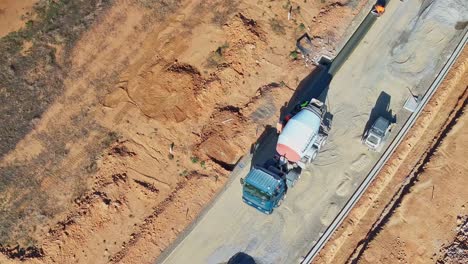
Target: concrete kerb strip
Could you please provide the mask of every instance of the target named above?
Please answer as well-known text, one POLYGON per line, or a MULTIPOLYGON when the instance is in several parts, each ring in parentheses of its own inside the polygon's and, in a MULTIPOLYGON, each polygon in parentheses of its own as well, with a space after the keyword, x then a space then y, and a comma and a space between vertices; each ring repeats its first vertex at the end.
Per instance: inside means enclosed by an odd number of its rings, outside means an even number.
POLYGON ((319 239, 317 243, 314 244, 312 248, 302 261, 301 264, 307 264, 311 262, 329 239, 333 233, 343 221, 357 202, 388 160, 409 130, 414 124, 416 120, 445 77, 465 46, 468 38, 468 29, 465 29, 461 40, 450 57, 429 88, 424 95, 415 112, 411 115, 384 154, 379 160, 366 178, 353 195, 348 201, 344 207, 319 239))
POLYGON ((351 37, 356 31, 357 29, 362 23, 367 16, 369 12, 368 10, 370 10, 375 3, 375 0, 366 0, 366 2, 359 12, 350 23, 350 26, 346 29, 344 35, 343 33, 343 38, 338 44, 336 47, 336 50, 341 51, 343 47, 344 47, 351 37))
POLYGON ((359 44, 364 37, 375 22, 377 18, 369 11, 364 19, 340 50, 334 59, 330 67, 329 72, 331 75, 335 75, 341 67, 351 55, 355 49, 359 44))
POLYGON ((252 157, 250 153, 243 156, 239 161, 229 176, 228 182, 224 186, 206 206, 202 210, 198 215, 177 237, 161 254, 155 261, 155 263, 163 263, 177 248, 181 243, 191 232, 203 219, 211 208, 217 203, 219 199, 224 193, 233 183, 239 174, 245 175, 244 171, 250 169, 252 157))

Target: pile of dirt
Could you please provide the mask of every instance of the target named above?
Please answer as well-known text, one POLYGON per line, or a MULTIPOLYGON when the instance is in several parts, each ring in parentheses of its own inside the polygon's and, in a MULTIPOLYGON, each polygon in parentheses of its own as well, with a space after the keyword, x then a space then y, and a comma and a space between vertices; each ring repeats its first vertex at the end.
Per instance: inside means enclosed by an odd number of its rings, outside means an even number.
POLYGON ((192 118, 198 115, 201 107, 196 98, 203 88, 207 86, 209 82, 214 80, 205 80, 197 69, 189 64, 177 63, 177 62, 168 64, 161 61, 159 63, 150 68, 141 69, 140 78, 134 80, 130 80, 123 89, 127 92, 128 98, 137 105, 144 115, 162 122, 182 122, 188 118, 192 118))
POLYGON ((212 124, 202 129, 201 136, 202 141, 198 147, 196 147, 200 157, 207 158, 218 164, 228 171, 232 171, 238 158, 245 152, 245 146, 242 146, 243 140, 235 137, 242 134, 246 125, 246 120, 240 113, 239 108, 226 106, 222 108, 220 112, 213 114, 211 121, 212 124), (233 125, 228 125, 231 121, 233 125))

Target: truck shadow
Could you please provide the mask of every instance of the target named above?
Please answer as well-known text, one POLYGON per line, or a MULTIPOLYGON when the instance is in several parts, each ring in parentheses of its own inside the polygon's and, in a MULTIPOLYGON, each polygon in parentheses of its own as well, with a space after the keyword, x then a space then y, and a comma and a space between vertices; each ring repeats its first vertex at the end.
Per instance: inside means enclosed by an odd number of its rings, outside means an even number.
POLYGON ((256 264, 256 263, 253 257, 243 252, 238 252, 229 259, 228 262, 223 262, 218 264, 256 264))
MULTIPOLYGON (((326 99, 328 95, 329 85, 333 76, 328 72, 331 65, 330 61, 324 61, 319 65, 304 79, 300 82, 290 100, 281 107, 280 116, 280 120, 283 120, 285 116, 292 112, 297 105, 305 101, 310 101, 313 97, 323 102, 327 103, 326 99)), ((252 154, 252 159, 251 166, 262 165, 267 161, 273 158, 274 153, 276 153, 276 143, 278 136, 275 126, 267 125, 261 135, 254 144, 252 144, 250 153, 252 154)), ((331 113, 327 112, 324 118, 324 123, 330 127, 333 117, 331 113)))
POLYGON ((265 162, 273 157, 271 154, 276 152, 276 143, 278 136, 276 130, 276 128, 268 124, 261 135, 256 142, 257 143, 252 144, 250 153, 252 154, 251 168, 256 165, 261 165, 265 163, 265 162))
POLYGON ((378 117, 382 117, 388 120, 392 123, 396 123, 396 115, 392 113, 392 111, 390 107, 391 96, 385 92, 382 91, 377 99, 377 100, 374 106, 371 111, 369 118, 366 124, 363 132, 362 135, 366 134, 365 133, 370 127, 377 119, 378 117))
POLYGON ((321 64, 316 67, 307 77, 300 82, 294 93, 289 101, 284 104, 281 108, 280 119, 283 120, 285 116, 289 114, 296 106, 304 101, 308 101, 313 98, 319 99, 321 101, 325 102, 327 97, 330 83, 332 79, 332 76, 329 72, 330 64, 321 64))

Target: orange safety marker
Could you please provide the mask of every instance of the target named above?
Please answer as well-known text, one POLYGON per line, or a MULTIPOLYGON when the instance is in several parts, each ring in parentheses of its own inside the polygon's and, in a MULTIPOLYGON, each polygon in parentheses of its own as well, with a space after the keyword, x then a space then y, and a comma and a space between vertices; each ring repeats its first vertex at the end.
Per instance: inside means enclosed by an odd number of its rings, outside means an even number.
POLYGON ((375 5, 375 7, 374 7, 377 14, 380 15, 384 13, 385 9, 383 6, 379 5, 375 5))

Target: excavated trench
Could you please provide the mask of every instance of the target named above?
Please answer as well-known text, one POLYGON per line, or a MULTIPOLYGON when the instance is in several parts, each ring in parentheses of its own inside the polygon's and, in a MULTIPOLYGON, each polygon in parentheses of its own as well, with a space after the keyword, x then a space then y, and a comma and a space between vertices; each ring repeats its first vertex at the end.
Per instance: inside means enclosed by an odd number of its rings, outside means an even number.
POLYGON ((210 161, 212 161, 217 164, 221 167, 227 171, 231 172, 232 171, 233 171, 236 165, 237 164, 230 164, 217 159, 211 156, 208 157, 212 160, 210 161))

